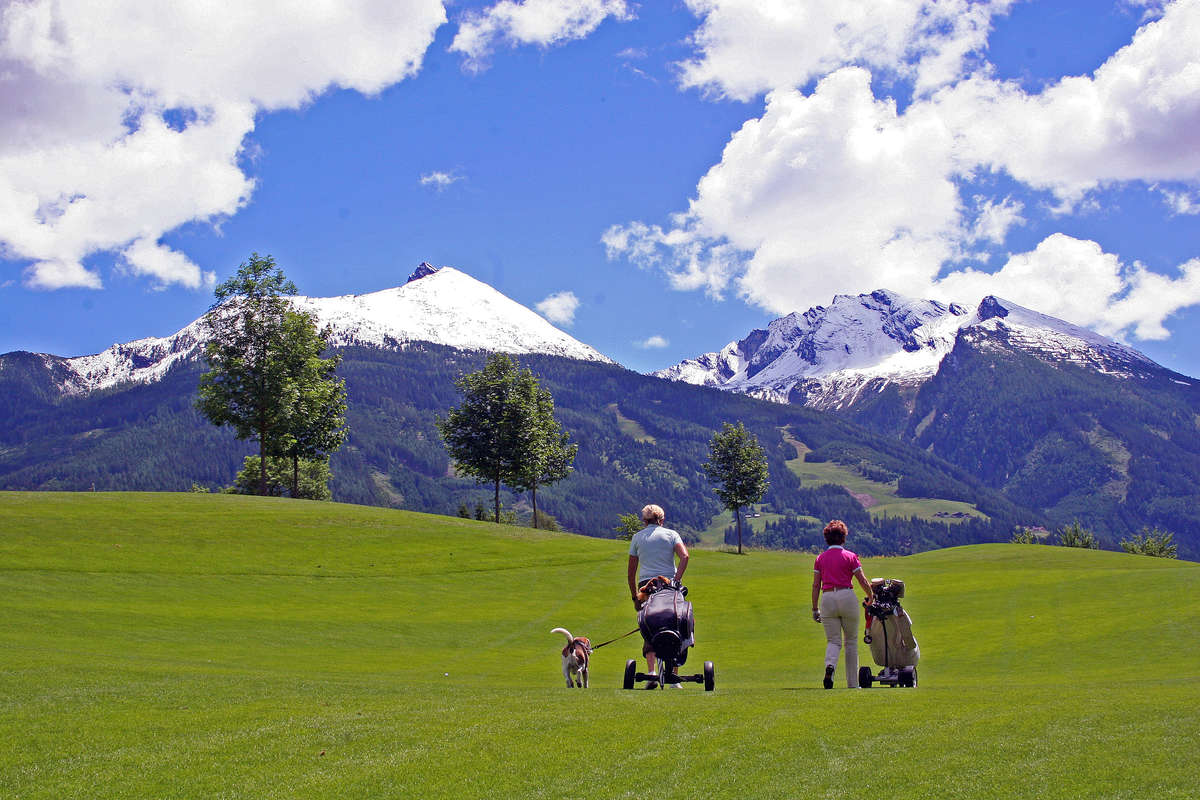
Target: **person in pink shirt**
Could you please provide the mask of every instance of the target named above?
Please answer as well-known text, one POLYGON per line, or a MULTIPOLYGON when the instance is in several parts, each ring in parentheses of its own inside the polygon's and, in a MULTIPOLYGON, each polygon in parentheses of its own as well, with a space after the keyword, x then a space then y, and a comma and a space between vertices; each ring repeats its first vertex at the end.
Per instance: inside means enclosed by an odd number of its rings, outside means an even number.
POLYGON ((827 642, 823 685, 825 689, 833 689, 833 677, 841 648, 845 646, 845 669, 848 688, 858 688, 858 655, 857 640, 861 610, 851 583, 856 579, 865 592, 867 604, 873 600, 873 591, 863 572, 858 556, 844 547, 848 531, 844 521, 834 519, 825 526, 824 532, 827 548, 815 561, 812 591, 812 613, 814 621, 824 625, 827 642))

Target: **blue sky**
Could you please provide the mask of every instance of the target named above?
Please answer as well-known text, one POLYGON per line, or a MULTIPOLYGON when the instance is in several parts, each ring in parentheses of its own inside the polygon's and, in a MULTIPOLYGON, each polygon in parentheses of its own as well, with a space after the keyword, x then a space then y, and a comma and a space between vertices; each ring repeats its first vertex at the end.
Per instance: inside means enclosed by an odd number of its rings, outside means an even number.
POLYGON ((352 1, 275 14, 276 4, 243 0, 224 15, 181 0, 150 13, 136 0, 117 0, 100 9, 82 0, 0 2, 0 352, 22 349, 80 356, 135 337, 169 335, 207 310, 214 287, 254 251, 273 254, 305 295, 362 293, 398 285, 420 261, 456 266, 543 313, 573 335, 634 369, 650 371, 717 348, 784 313, 882 287, 914 296, 973 302, 989 292, 1122 339, 1176 371, 1200 372, 1200 0, 1095 2, 930 0, 854 2, 535 0, 470 3, 352 1))

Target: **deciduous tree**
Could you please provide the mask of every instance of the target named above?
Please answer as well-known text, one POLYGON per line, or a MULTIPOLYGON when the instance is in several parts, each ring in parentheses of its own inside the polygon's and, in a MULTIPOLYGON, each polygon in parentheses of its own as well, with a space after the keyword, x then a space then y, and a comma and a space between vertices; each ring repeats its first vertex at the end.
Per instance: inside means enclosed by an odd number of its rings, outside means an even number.
POLYGON ((1173 534, 1155 527, 1151 528, 1143 527, 1140 534, 1135 536, 1130 540, 1122 540, 1120 544, 1124 552, 1166 558, 1177 558, 1177 546, 1173 541, 1173 534))
POLYGON ((258 494, 269 494, 268 468, 270 458, 288 458, 292 466, 291 495, 300 496, 301 462, 324 461, 345 440, 345 383, 333 375, 340 358, 322 358, 329 331, 319 331, 312 316, 292 309, 287 297, 297 291, 271 257, 253 253, 248 261, 240 265, 236 275, 217 287, 215 304, 204 318, 207 339, 205 354, 210 369, 200 378, 198 407, 215 426, 232 425, 238 438, 258 440, 258 494))
POLYGON ((255 439, 259 446, 259 494, 267 494, 267 457, 279 450, 279 437, 285 425, 288 411, 280 400, 287 392, 288 376, 283 358, 285 318, 289 308, 286 296, 296 294, 295 285, 286 278, 271 256, 261 256, 255 251, 248 261, 240 265, 236 275, 215 288, 216 301, 203 320, 208 338, 204 353, 210 370, 200 378, 198 407, 215 426, 231 425, 239 439, 255 439))
POLYGON ((1077 520, 1062 528, 1059 532, 1058 537, 1060 546, 1090 549, 1099 549, 1099 543, 1094 534, 1085 528, 1077 520))
POLYGON ((536 489, 569 475, 577 449, 553 416, 553 399, 528 369, 521 370, 507 354, 491 354, 481 370, 461 376, 455 383, 464 396, 461 405, 450 410, 446 418, 436 422, 458 472, 476 477, 476 481, 491 483, 494 491, 494 521, 501 522, 499 491, 501 483, 533 494, 534 517, 533 524, 537 526, 536 489))
POLYGON ((463 396, 462 404, 450 410, 445 418, 438 418, 437 425, 458 473, 473 476, 480 483, 492 483, 494 491, 494 522, 500 523, 500 484, 512 485, 524 442, 528 437, 527 429, 528 406, 522 402, 519 391, 517 366, 508 355, 500 353, 489 356, 482 370, 460 376, 455 383, 463 396))
POLYGON ((709 446, 710 452, 709 459, 703 466, 706 476, 719 486, 714 490, 724 507, 734 512, 737 530, 738 552, 742 553, 742 526, 740 514, 741 508, 760 501, 769 486, 767 461, 764 451, 753 434, 746 430, 741 421, 736 425, 726 422, 721 430, 714 435, 709 446))
POLYGON ((518 374, 518 394, 521 407, 526 415, 521 445, 521 455, 517 462, 512 485, 520 491, 530 491, 533 511, 531 527, 539 527, 537 500, 538 487, 552 484, 567 477, 570 473, 579 445, 569 442, 569 435, 555 418, 553 397, 526 368, 518 374))
POLYGON ((286 396, 281 399, 285 406, 286 422, 280 441, 280 454, 290 459, 292 469, 291 496, 300 497, 300 466, 302 462, 323 461, 327 463, 330 455, 340 447, 346 438, 345 413, 347 408, 345 382, 334 374, 341 360, 340 356, 321 357, 328 345, 329 329, 318 330, 314 320, 306 314, 289 310, 284 319, 284 351, 289 379, 286 396))

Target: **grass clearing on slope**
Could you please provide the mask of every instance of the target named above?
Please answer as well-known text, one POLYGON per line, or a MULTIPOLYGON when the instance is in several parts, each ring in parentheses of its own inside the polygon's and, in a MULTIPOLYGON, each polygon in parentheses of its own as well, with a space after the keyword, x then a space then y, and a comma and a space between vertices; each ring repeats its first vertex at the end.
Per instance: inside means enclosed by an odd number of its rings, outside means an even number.
MULTIPOLYGON (((724 535, 726 528, 734 525, 733 513, 726 509, 715 515, 709 527, 699 533, 702 545, 709 547, 716 547, 724 544, 724 535)), ((765 522, 775 522, 784 519, 784 515, 761 511, 762 506, 753 506, 751 512, 743 508, 742 522, 744 543, 748 545, 751 540, 750 528, 762 532, 765 522), (749 517, 748 513, 759 513, 759 517, 749 517)), ((820 522, 814 517, 802 516, 801 519, 811 520, 815 523, 820 522)))
POLYGON ((1200 738, 1200 645, 1184 629, 1177 601, 1200 588, 1198 565, 1115 553, 1023 545, 986 545, 865 561, 867 573, 905 578, 908 608, 924 655, 918 690, 821 691, 818 687, 824 637, 807 615, 811 555, 695 551, 687 577, 697 616, 697 645, 685 670, 715 661, 718 691, 624 692, 617 688, 624 660, 639 650, 636 635, 594 653, 591 690, 563 689, 556 624, 601 641, 631 629, 633 615, 624 591, 624 543, 374 508, 216 495, 0 493, 0 735, 10 744, 0 771, 0 797, 642 797, 780 797, 885 796, 897 791, 888 753, 901 752, 906 798, 1193 798, 1195 767, 1178 745, 1200 738))
POLYGON ((620 431, 631 438, 640 443, 656 444, 656 438, 646 432, 642 425, 635 420, 625 417, 621 412, 617 403, 611 403, 605 408, 614 414, 620 431))
POLYGON ((964 521, 969 518, 988 518, 971 503, 934 498, 910 498, 897 496, 897 480, 885 483, 866 478, 851 468, 834 462, 808 462, 806 458, 811 449, 785 431, 785 440, 796 448, 798 456, 785 462, 791 471, 806 484, 833 484, 842 486, 859 500, 869 513, 876 517, 896 516, 911 517, 950 523, 964 521))

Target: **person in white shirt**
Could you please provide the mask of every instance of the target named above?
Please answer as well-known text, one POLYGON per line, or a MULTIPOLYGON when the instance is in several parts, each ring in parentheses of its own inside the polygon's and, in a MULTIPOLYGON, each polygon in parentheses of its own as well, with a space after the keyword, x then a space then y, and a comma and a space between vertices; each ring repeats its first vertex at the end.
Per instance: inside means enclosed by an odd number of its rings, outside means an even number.
MULTIPOLYGON (((629 588, 635 609, 639 610, 638 589, 657 576, 665 577, 680 582, 688 565, 689 552, 680 535, 674 530, 663 527, 666 515, 659 505, 649 504, 642 509, 641 518, 647 527, 633 535, 630 545, 627 575, 629 588)), ((647 643, 643 649, 649 674, 656 674, 656 656, 647 643)))

